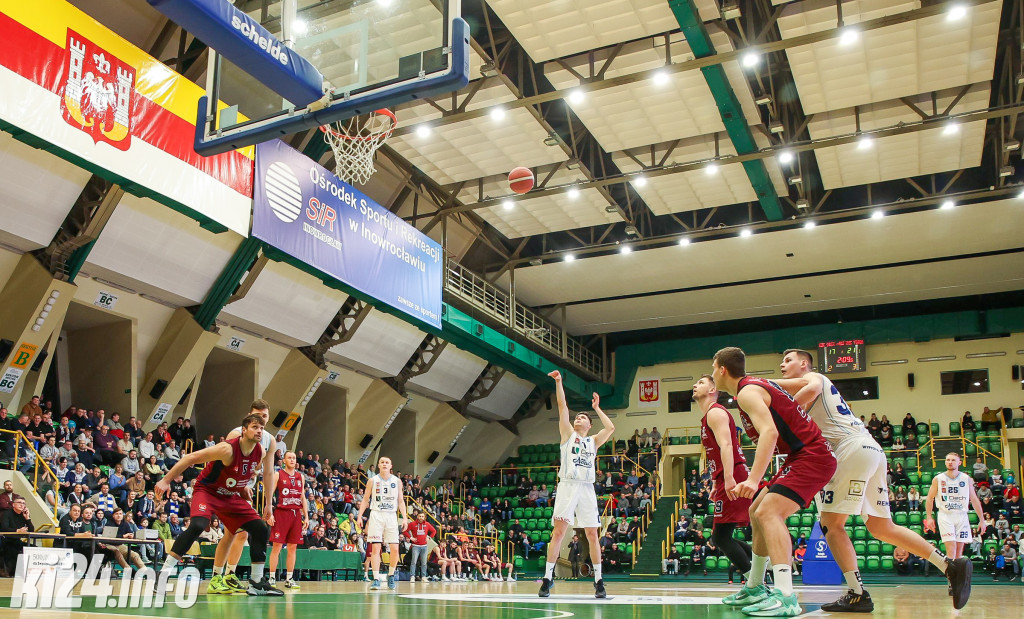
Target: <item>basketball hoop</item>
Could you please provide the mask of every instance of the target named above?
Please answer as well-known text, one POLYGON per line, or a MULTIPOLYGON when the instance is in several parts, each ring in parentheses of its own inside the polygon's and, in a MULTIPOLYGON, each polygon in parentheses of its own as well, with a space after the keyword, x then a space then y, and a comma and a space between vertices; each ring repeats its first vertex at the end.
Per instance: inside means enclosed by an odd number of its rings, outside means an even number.
POLYGON ((397 126, 397 119, 394 113, 387 109, 378 109, 371 114, 367 120, 362 117, 354 117, 350 119, 321 126, 325 141, 331 148, 334 154, 336 174, 342 180, 351 184, 365 184, 375 171, 373 155, 391 135, 397 126))

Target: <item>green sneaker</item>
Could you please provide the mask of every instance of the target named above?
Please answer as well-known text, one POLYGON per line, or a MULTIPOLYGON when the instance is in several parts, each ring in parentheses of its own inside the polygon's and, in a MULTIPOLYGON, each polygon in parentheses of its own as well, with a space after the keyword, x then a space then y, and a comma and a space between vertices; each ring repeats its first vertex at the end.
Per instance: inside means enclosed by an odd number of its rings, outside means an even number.
POLYGON ((230 589, 232 593, 238 592, 239 593, 244 593, 248 591, 248 587, 242 584, 235 574, 231 573, 224 576, 224 584, 230 589))
POLYGON ((762 584, 754 587, 743 586, 739 592, 725 597, 722 601, 723 605, 736 606, 747 606, 762 601, 768 597, 770 592, 766 585, 762 584))
POLYGON ((803 613, 803 610, 799 604, 795 592, 787 597, 777 590, 770 592, 768 597, 755 604, 742 608, 743 613, 750 616, 769 617, 794 617, 803 613))
POLYGON ((233 590, 226 584, 222 575, 214 575, 208 585, 207 590, 207 594, 214 595, 225 594, 229 595, 233 593, 233 590))

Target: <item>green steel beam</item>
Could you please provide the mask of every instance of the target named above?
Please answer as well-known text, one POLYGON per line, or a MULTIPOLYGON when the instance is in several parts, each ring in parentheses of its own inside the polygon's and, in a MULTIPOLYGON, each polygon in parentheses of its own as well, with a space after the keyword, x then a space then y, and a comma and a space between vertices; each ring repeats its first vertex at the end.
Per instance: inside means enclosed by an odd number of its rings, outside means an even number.
POLYGON ((204 329, 210 329, 214 324, 217 317, 241 282, 247 272, 257 258, 260 250, 263 246, 262 242, 254 237, 250 236, 244 239, 217 279, 201 305, 197 309, 194 314, 195 321, 204 329))
MULTIPOLYGON (((722 66, 722 64, 700 68, 718 106, 725 129, 739 155, 757 152, 758 148, 739 103, 722 66)), ((692 0, 668 0, 669 5, 696 59, 708 57, 717 53, 692 0)), ((762 160, 744 161, 743 166, 768 220, 779 220, 783 218, 781 203, 762 160)))

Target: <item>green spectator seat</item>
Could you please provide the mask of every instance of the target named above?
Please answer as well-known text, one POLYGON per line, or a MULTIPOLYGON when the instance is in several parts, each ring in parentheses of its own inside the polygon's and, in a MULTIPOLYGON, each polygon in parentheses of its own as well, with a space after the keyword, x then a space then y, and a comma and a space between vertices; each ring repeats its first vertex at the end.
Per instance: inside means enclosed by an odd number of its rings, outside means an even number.
POLYGON ((685 547, 685 545, 681 542, 676 542, 674 545, 675 551, 681 555, 683 555, 685 547))
POLYGON ((847 536, 848 537, 849 537, 852 541, 853 537, 854 526, 850 524, 845 525, 845 529, 847 536))
POLYGON ((964 431, 963 435, 966 440, 970 440, 971 441, 976 440, 976 434, 974 431, 966 430, 968 431, 964 431))
POLYGON ((866 562, 866 567, 869 572, 876 572, 880 570, 881 565, 881 561, 879 556, 873 555, 867 557, 866 562))
POLYGON ((801 516, 801 526, 806 527, 813 527, 815 518, 812 514, 804 513, 801 516))
POLYGON ((864 571, 865 569, 866 561, 865 557, 861 556, 857 556, 857 565, 859 570, 864 571))
POLYGON ((974 511, 969 511, 968 514, 969 523, 972 525, 977 525, 979 521, 979 519, 977 515, 974 511))
POLYGON ((985 557, 990 553, 992 548, 995 548, 998 552, 1000 548, 999 542, 990 540, 985 542, 983 546, 983 553, 985 557))
POLYGON ((701 443, 700 436, 696 435, 694 436, 689 437, 688 442, 690 444, 699 444, 701 443))
POLYGON ((551 539, 551 532, 546 530, 541 533, 540 537, 541 541, 546 542, 544 543, 549 543, 551 539))
POLYGON ((922 514, 919 512, 911 512, 909 515, 909 521, 910 525, 922 525, 922 514))
POLYGON ((523 560, 522 556, 516 556, 514 560, 514 564, 515 568, 517 571, 522 569, 523 565, 523 560))
POLYGON ((919 535, 924 535, 924 533, 922 525, 912 525, 908 527, 911 531, 913 531, 919 535))
POLYGON ((802 528, 799 532, 799 536, 804 538, 808 540, 810 536, 812 531, 810 528, 802 528))
POLYGON ((682 553, 686 556, 689 556, 692 552, 694 545, 692 542, 687 542, 684 547, 684 553, 682 553))
POLYGON ((745 433, 741 435, 741 445, 749 447, 753 445, 752 441, 749 436, 745 433))
POLYGON ((895 549, 894 545, 886 543, 881 544, 881 554, 884 558, 887 554, 891 558, 892 555, 895 549))
POLYGON ((907 473, 910 483, 916 485, 920 483, 920 475, 916 471, 907 473))
POLYGON ((853 546, 857 555, 860 556, 865 556, 867 552, 866 549, 866 542, 861 540, 853 541, 853 546))
POLYGON ((510 498, 510 504, 512 505, 515 517, 519 518, 523 517, 520 515, 523 509, 520 505, 521 505, 521 498, 517 497, 510 498))
POLYGON ((800 525, 801 516, 794 514, 787 518, 786 523, 788 527, 795 527, 800 525))
POLYGON ((918 422, 916 426, 916 433, 919 435, 927 435, 930 428, 928 423, 922 422, 918 422))
POLYGON ((893 515, 893 519, 895 524, 901 526, 906 526, 908 523, 908 517, 907 513, 903 512, 895 512, 893 515))
POLYGON ((920 433, 916 436, 917 441, 919 445, 923 445, 928 442, 928 441, 930 437, 925 433, 924 434, 920 433))
POLYGON ((730 560, 726 557, 719 557, 717 560, 717 569, 721 571, 728 571, 730 564, 730 560))
POLYGON ((977 454, 977 448, 974 443, 967 443, 965 447, 965 455, 972 457, 977 454))
POLYGON ((498 532, 498 537, 499 541, 505 541, 507 536, 507 531, 503 530, 499 531, 498 532))
POLYGON ((553 517, 553 507, 546 507, 544 508, 543 509, 543 516, 545 519, 549 519, 553 517))
POLYGON ((867 540, 867 532, 865 527, 862 526, 854 528, 854 540, 867 540))
POLYGON ((530 531, 539 530, 540 528, 538 522, 536 518, 528 518, 524 524, 525 528, 530 531))
POLYGON ((934 473, 930 471, 921 472, 920 481, 922 485, 930 485, 934 477, 934 473))
POLYGON ((930 423, 930 428, 932 436, 939 436, 940 432, 940 428, 938 423, 934 422, 930 423))
POLYGON ((705 558, 704 565, 705 569, 709 571, 716 570, 717 568, 717 557, 710 556, 705 558))
POLYGON ((461 509, 459 505, 457 504, 452 504, 451 508, 452 514, 457 515, 461 513, 461 509))
POLYGON ((932 449, 930 445, 923 445, 919 453, 921 457, 926 458, 930 458, 932 449))
POLYGON ((737 539, 742 541, 746 541, 746 535, 744 531, 740 529, 735 529, 733 535, 734 539, 737 539))
POLYGON ((479 497, 475 497, 473 500, 473 506, 477 508, 479 508, 480 505, 482 501, 483 500, 479 497))
POLYGON ((673 436, 674 437, 670 437, 669 445, 679 445, 683 444, 682 441, 683 437, 679 437, 673 436))
POLYGON ((799 535, 799 528, 794 526, 790 526, 789 525, 788 530, 790 534, 794 539, 798 537, 799 535))
POLYGON ((630 552, 628 543, 619 543, 618 546, 619 551, 625 553, 630 552))
POLYGON ((867 555, 881 555, 881 542, 872 539, 867 541, 867 555))
POLYGON ((951 436, 957 436, 961 435, 961 426, 960 422, 950 422, 949 425, 949 432, 951 436))
POLYGON ((852 519, 855 526, 861 526, 865 524, 864 520, 862 516, 858 514, 859 515, 854 515, 852 519))
POLYGON ((1024 418, 1014 418, 1011 423, 1012 428, 1024 428, 1024 418))
POLYGON ((902 457, 894 457, 890 459, 890 466, 894 471, 898 466, 902 466, 906 467, 905 459, 902 457))
POLYGON ((528 519, 536 517, 535 516, 535 508, 533 507, 526 507, 524 511, 524 517, 528 519))

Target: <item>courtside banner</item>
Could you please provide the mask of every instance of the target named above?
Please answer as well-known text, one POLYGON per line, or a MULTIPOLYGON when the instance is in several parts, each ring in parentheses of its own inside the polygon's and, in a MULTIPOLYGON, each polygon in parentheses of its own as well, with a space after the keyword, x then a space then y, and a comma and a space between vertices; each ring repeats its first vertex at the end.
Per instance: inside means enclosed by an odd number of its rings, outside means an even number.
POLYGON ((257 144, 252 235, 356 289, 413 317, 437 328, 441 327, 442 297, 442 250, 439 244, 312 160, 278 140, 257 144))
POLYGON ((198 213, 244 236, 248 233, 252 188, 253 148, 243 149, 205 158, 194 152, 195 120, 198 101, 204 93, 201 88, 137 48, 64 0, 0 0, 0 124, 17 136, 22 131, 54 146, 57 154, 80 166, 101 168, 198 213))

